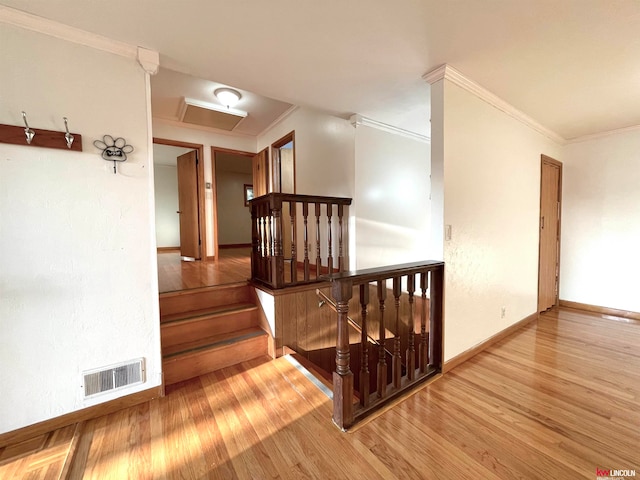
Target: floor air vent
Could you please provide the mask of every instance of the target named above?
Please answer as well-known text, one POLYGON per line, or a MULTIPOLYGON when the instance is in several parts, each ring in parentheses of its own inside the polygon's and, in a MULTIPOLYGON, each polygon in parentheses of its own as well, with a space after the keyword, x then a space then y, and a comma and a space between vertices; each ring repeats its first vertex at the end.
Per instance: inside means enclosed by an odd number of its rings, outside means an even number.
POLYGON ((83 372, 84 386, 84 394, 85 398, 97 394, 116 390, 125 387, 137 384, 143 383, 144 379, 144 358, 134 360, 98 369, 83 372))

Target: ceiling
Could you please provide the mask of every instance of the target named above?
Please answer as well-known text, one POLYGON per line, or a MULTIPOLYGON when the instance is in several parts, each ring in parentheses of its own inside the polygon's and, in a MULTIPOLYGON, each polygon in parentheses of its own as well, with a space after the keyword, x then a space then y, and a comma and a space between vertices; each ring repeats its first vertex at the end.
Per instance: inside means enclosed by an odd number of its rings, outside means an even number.
MULTIPOLYGON (((177 2, 150 0, 94 0, 85 3, 72 0, 0 0, 0 3, 125 42, 159 51, 163 68, 203 79, 199 87, 209 95, 213 81, 288 104, 313 107, 346 117, 354 113, 418 133, 429 134, 429 87, 420 77, 444 62, 566 139, 640 124, 640 0, 399 0, 326 0, 322 2, 302 2, 298 0, 246 0, 238 3, 219 0, 185 0, 177 2)), ((175 95, 166 92, 154 100, 156 115, 174 116, 175 95)), ((184 81, 180 74, 163 71, 154 80, 154 89, 184 81)))
MULTIPOLYGON (((231 86, 214 81, 196 77, 161 67, 158 73, 151 78, 152 107, 153 117, 175 121, 180 121, 179 115, 183 97, 197 100, 208 103, 221 105, 213 93, 216 89, 231 86)), ((275 121, 279 117, 293 106, 288 103, 279 101, 233 86, 241 94, 241 98, 234 108, 250 114, 240 121, 232 132, 255 136, 259 134, 275 121)))

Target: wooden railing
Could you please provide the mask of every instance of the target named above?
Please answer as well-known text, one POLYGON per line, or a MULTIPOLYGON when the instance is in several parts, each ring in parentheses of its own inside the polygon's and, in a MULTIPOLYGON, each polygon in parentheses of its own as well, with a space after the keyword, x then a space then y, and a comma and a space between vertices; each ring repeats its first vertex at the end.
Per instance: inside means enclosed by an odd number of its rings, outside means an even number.
POLYGON ((442 372, 443 358, 442 334, 443 328, 444 262, 426 261, 394 266, 333 274, 328 277, 332 283, 332 295, 336 303, 337 319, 336 368, 333 374, 333 422, 345 431, 357 421, 418 384, 442 372), (360 338, 349 333, 349 305, 354 295, 354 288, 358 293, 360 338), (374 379, 370 371, 369 338, 371 325, 377 328, 377 360, 374 379), (360 356, 357 391, 354 387, 354 374, 350 369, 352 344, 356 344, 360 356), (385 316, 387 304, 387 280, 391 280, 391 295, 393 299, 393 319, 389 323, 385 316), (392 346, 391 365, 388 365, 385 351, 388 341, 392 346), (370 296, 377 297, 377 308, 369 308, 370 296), (393 338, 386 338, 390 331, 393 338), (420 310, 415 312, 417 302, 420 310))
POLYGON ((271 193, 251 200, 252 236, 252 250, 251 259, 252 281, 277 289, 320 281, 320 275, 345 271, 348 262, 347 243, 348 232, 345 207, 351 204, 350 198, 271 193))

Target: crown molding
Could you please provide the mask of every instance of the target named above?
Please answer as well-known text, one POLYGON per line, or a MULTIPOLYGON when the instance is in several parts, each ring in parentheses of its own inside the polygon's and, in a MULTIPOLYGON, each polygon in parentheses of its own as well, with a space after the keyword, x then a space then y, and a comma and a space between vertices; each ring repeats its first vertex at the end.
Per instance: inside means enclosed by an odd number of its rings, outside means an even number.
POLYGON ((293 105, 289 108, 279 116, 270 124, 255 136, 260 137, 273 128, 274 128, 285 120, 294 113, 300 109, 300 107, 296 105, 293 105))
POLYGON ((138 62, 145 72, 151 75, 157 74, 160 65, 159 54, 157 51, 151 50, 141 47, 137 47, 137 58, 138 62))
POLYGON ((566 141, 566 145, 567 144, 579 143, 587 141, 625 133, 629 132, 640 131, 640 125, 635 125, 627 127, 606 131, 572 138, 566 141))
POLYGON ((430 137, 397 127, 377 121, 359 114, 354 114, 349 119, 351 124, 355 127, 362 125, 362 126, 366 126, 415 140, 425 143, 430 143, 431 141, 430 137))
POLYGON ((0 22, 26 29, 71 42, 125 57, 134 59, 138 59, 138 48, 128 44, 99 35, 95 34, 51 20, 8 7, 0 5, 0 22))
POLYGON ((541 134, 562 145, 566 143, 565 139, 556 133, 540 124, 535 120, 483 87, 467 77, 454 68, 447 64, 445 64, 425 74, 422 78, 427 82, 431 84, 443 79, 448 80, 471 93, 484 101, 531 128, 541 134))
POLYGON ((218 129, 199 125, 181 122, 173 118, 171 119, 162 117, 154 116, 153 118, 153 122, 163 123, 170 126, 186 129, 195 130, 199 130, 211 133, 227 136, 237 137, 242 138, 256 138, 256 136, 249 134, 218 129))

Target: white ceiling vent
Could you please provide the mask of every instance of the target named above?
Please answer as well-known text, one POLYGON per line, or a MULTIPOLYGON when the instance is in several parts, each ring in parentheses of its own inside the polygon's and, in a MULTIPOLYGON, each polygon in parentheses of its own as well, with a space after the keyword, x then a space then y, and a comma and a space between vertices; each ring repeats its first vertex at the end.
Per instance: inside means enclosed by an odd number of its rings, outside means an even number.
POLYGON ((180 121, 197 125, 229 131, 231 131, 247 116, 246 112, 223 106, 204 102, 184 97, 181 103, 178 116, 180 121))
POLYGON ((134 385, 139 384, 144 382, 145 371, 144 364, 144 358, 138 359, 109 366, 98 369, 83 371, 83 385, 85 398, 94 395, 115 390, 134 385))

